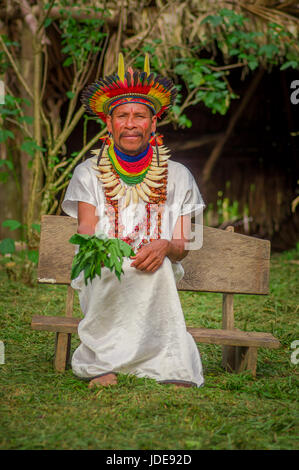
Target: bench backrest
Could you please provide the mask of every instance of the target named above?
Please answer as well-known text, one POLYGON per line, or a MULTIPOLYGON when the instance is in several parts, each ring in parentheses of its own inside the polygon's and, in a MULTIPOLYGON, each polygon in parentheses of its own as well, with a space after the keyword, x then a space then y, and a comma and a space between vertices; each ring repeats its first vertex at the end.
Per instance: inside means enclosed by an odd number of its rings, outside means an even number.
MULTIPOLYGON (((185 272, 184 278, 177 284, 178 290, 200 291, 205 292, 254 294, 269 294, 270 245, 269 241, 209 227, 203 226, 203 247, 199 250, 191 250, 182 262, 185 272)), ((77 219, 64 216, 42 216, 38 272, 38 282, 45 283, 70 284, 70 271, 75 247, 67 241, 77 230, 77 219)))

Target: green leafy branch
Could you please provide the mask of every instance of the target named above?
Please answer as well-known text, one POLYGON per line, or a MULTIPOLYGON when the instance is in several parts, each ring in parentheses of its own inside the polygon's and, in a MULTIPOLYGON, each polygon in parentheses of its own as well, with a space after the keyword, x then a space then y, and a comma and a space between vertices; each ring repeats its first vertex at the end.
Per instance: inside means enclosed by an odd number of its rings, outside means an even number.
POLYGON ((281 70, 291 67, 295 69, 299 69, 299 58, 295 55, 293 46, 296 45, 296 38, 280 24, 273 22, 267 22, 266 43, 261 45, 258 38, 264 38, 265 34, 260 31, 245 31, 241 29, 250 19, 229 9, 223 8, 215 15, 209 15, 202 20, 201 24, 209 23, 216 30, 205 41, 206 44, 215 40, 220 50, 229 55, 236 58, 242 65, 247 66, 252 70, 257 68, 261 60, 271 64, 277 65, 287 59, 280 67, 281 70), (223 33, 220 37, 217 29, 221 25, 223 29, 223 33))
POLYGON ((103 266, 109 268, 111 272, 114 270, 115 274, 119 280, 123 272, 122 267, 124 257, 134 256, 135 254, 132 248, 125 242, 116 238, 108 238, 104 236, 97 235, 75 234, 68 241, 73 244, 79 245, 79 251, 74 257, 71 272, 71 279, 75 279, 84 270, 84 279, 86 286, 89 278, 92 281, 97 274, 101 278, 101 270, 103 266))

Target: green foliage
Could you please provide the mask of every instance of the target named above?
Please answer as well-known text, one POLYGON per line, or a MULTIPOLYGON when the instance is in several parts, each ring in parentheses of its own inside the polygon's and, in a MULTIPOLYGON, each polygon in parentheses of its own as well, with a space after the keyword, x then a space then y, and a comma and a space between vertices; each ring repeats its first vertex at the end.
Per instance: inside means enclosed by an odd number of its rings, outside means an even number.
POLYGON ((206 38, 205 43, 215 40, 219 49, 247 65, 252 70, 256 69, 263 58, 268 64, 280 65, 281 61, 287 59, 280 67, 281 70, 291 67, 295 69, 299 69, 299 57, 295 55, 293 47, 296 43, 296 38, 282 26, 273 22, 267 22, 266 36, 267 42, 261 45, 259 43, 259 38, 264 38, 264 33, 256 31, 245 31, 240 29, 239 26, 244 26, 246 22, 251 21, 247 17, 232 10, 223 8, 219 11, 217 15, 210 15, 203 19, 200 24, 209 23, 213 29, 220 25, 224 28, 223 38, 215 31, 210 38, 206 38))
POLYGON ((92 281, 97 274, 101 278, 101 268, 104 266, 115 272, 115 274, 119 280, 122 272, 123 257, 127 257, 134 256, 135 254, 131 247, 125 242, 116 238, 108 238, 104 236, 95 235, 91 236, 84 234, 75 234, 69 240, 71 244, 79 245, 79 252, 74 256, 71 273, 71 279, 75 279, 84 269, 84 279, 86 286, 89 278, 92 281))
MULTIPOLYGON (((16 254, 20 261, 24 264, 28 260, 36 266, 38 262, 38 250, 30 250, 26 249, 20 250, 17 255, 16 252, 15 241, 11 238, 4 238, 0 243, 0 253, 3 255, 12 255, 16 254)), ((26 229, 26 224, 22 224, 20 221, 9 219, 2 222, 2 227, 10 229, 12 231, 16 230, 21 229, 21 241, 23 241, 23 234, 26 229)), ((40 224, 32 224, 31 227, 38 233, 40 233, 40 224)), ((9 263, 11 261, 11 257, 7 259, 9 259, 9 263)))
MULTIPOLYGON (((5 103, 0 105, 0 114, 3 119, 8 118, 13 118, 18 122, 16 123, 21 123, 25 122, 29 124, 33 124, 33 117, 24 115, 23 110, 29 103, 27 99, 20 98, 12 96, 10 93, 5 93, 5 103)), ((10 137, 14 138, 14 134, 13 136, 7 135, 10 137)))
POLYGON ((11 160, 3 159, 4 160, 0 160, 0 169, 2 166, 2 169, 0 173, 0 183, 5 183, 7 180, 10 173, 14 171, 14 166, 12 161, 11 160), (6 166, 9 171, 2 171, 6 166))
POLYGON ((22 226, 21 222, 15 220, 7 219, 9 220, 5 220, 2 224, 2 226, 8 228, 12 231, 17 229, 21 227, 22 226))
POLYGON ((14 138, 14 134, 11 131, 3 129, 0 129, 0 143, 4 142, 9 138, 13 139, 14 138))
MULTIPOLYGON (((221 115, 225 114, 229 106, 231 99, 236 97, 236 95, 230 92, 224 79, 226 72, 220 71, 214 71, 208 66, 210 65, 217 66, 216 62, 210 59, 193 58, 176 59, 177 64, 174 69, 174 71, 177 75, 182 77, 187 86, 190 91, 195 90, 196 92, 192 101, 192 106, 202 101, 210 109, 214 115, 218 111, 221 115)), ((179 115, 179 107, 174 108, 174 113, 179 115)))
MULTIPOLYGON (((5 96, 5 103, 0 106, 0 115, 3 120, 3 128, 0 129, 0 142, 6 142, 10 139, 15 140, 15 135, 11 130, 5 129, 5 120, 9 121, 13 119, 13 121, 17 126, 21 128, 24 133, 24 139, 20 147, 20 149, 29 155, 33 158, 36 151, 38 150, 42 152, 46 151, 46 147, 41 147, 36 144, 35 140, 27 135, 25 131, 24 124, 32 124, 34 120, 32 116, 24 114, 25 107, 29 104, 27 99, 24 99, 12 96, 8 92, 5 96)), ((7 160, 0 161, 0 167, 5 162, 10 170, 13 170, 13 163, 7 160)), ((6 182, 7 178, 7 174, 3 174, 0 180, 2 182, 6 182)), ((30 167, 31 163, 29 161, 28 166, 30 167)))
MULTIPOLYGON (((79 69, 87 62, 91 54, 97 54, 99 51, 99 45, 106 34, 103 30, 104 18, 108 14, 107 10, 93 6, 86 6, 81 3, 75 4, 72 3, 72 7, 78 7, 78 12, 84 14, 93 12, 103 14, 103 18, 82 19, 84 18, 76 19, 71 16, 71 11, 62 7, 59 9, 65 18, 60 21, 60 27, 62 31, 62 52, 67 56, 63 63, 64 68, 73 65, 79 69)), ((67 95, 71 100, 74 95, 70 90, 67 95)), ((65 2, 67 7, 67 2, 65 2)))
POLYGON ((15 245, 14 240, 13 240, 10 238, 6 238, 0 241, 0 253, 3 255, 7 254, 11 254, 15 252, 15 245))
MULTIPOLYGON (((0 75, 4 74, 7 70, 9 67, 9 63, 6 58, 6 55, 4 51, 0 50, 0 75)), ((8 48, 12 46, 17 48, 18 47, 20 46, 18 42, 12 41, 4 34, 1 34, 2 38, 6 47, 8 48)))
MULTIPOLYGON (((227 197, 225 197, 223 191, 219 190, 217 194, 218 197, 216 203, 215 209, 213 203, 209 203, 207 208, 204 213, 205 224, 209 226, 218 226, 225 222, 229 222, 233 223, 238 220, 246 216, 248 220, 248 207, 245 207, 243 216, 240 212, 239 204, 237 200, 232 201, 227 197)), ((226 181, 226 189, 230 188, 230 181, 226 181)))
POLYGON ((46 151, 46 148, 38 146, 34 140, 32 139, 25 138, 20 148, 26 153, 32 157, 34 156, 36 151, 38 150, 44 152, 46 151))

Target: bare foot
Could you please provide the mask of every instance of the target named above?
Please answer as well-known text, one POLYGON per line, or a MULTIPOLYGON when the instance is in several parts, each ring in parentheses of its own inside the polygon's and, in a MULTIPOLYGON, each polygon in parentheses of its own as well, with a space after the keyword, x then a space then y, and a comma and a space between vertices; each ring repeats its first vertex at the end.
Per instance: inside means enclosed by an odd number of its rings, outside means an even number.
POLYGON ((115 374, 111 373, 104 375, 103 376, 92 379, 89 383, 88 388, 99 387, 103 386, 116 385, 117 383, 117 378, 115 374))

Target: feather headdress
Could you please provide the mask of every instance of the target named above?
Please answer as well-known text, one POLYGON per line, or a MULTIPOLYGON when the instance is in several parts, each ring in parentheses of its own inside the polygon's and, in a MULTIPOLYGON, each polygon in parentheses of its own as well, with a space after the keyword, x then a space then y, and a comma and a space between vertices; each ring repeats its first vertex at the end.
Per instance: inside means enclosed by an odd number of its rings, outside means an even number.
POLYGON ((82 93, 81 101, 89 114, 94 115, 106 122, 106 116, 110 114, 114 108, 120 105, 133 102, 143 104, 147 106, 152 110, 153 114, 159 117, 173 105, 177 94, 177 91, 172 81, 168 78, 150 73, 149 59, 148 54, 145 55, 144 72, 134 71, 130 66, 125 73, 125 69, 123 56, 120 52, 118 64, 118 73, 101 78, 85 88, 82 93))

